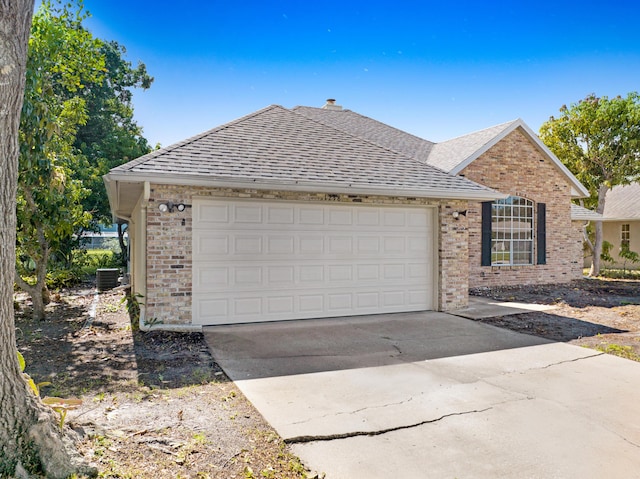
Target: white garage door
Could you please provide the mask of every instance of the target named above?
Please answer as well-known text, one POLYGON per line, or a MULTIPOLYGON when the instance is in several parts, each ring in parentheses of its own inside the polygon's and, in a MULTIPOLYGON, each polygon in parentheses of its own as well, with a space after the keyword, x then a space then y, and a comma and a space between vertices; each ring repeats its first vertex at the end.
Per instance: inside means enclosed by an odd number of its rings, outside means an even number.
POLYGON ((222 324, 427 310, 433 308, 434 285, 433 210, 428 208, 365 206, 357 205, 204 199, 195 199, 193 205, 193 324, 222 324))

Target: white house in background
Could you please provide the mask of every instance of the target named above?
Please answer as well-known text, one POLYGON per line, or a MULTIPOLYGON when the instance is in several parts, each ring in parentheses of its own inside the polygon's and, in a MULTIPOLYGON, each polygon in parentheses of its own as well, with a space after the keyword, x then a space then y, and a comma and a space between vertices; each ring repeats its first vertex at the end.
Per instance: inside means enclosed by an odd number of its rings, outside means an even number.
MULTIPOLYGON (((615 260, 614 267, 622 267, 624 260, 619 255, 622 243, 626 243, 630 250, 640 254, 640 182, 627 185, 616 186, 609 191, 606 196, 605 208, 603 214, 603 232, 604 240, 612 244, 613 248, 610 253, 615 260)), ((627 262, 626 268, 640 268, 640 263, 632 264, 627 262)))

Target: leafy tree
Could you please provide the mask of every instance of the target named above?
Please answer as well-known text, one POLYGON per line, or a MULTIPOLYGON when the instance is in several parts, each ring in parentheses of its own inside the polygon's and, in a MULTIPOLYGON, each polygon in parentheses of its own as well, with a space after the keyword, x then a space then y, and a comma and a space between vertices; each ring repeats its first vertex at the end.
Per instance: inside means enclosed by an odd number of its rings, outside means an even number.
POLYGON ((46 274, 50 253, 80 225, 87 225, 91 217, 82 208, 82 200, 88 193, 79 180, 73 178, 72 173, 76 160, 73 145, 79 127, 87 122, 86 100, 81 95, 86 83, 100 83, 104 70, 104 58, 100 52, 101 42, 81 27, 84 16, 81 3, 75 11, 71 11, 72 4, 56 7, 46 0, 34 16, 29 43, 26 77, 26 87, 20 125, 20 150, 17 207, 17 251, 19 259, 16 263, 16 283, 32 297, 34 318, 44 318, 44 307, 48 300, 46 274))
POLYGON ((26 477, 30 474, 44 473, 50 478, 63 478, 75 473, 90 473, 95 475, 97 471, 81 465, 78 456, 63 435, 51 410, 42 404, 29 389, 22 376, 16 352, 13 292, 15 262, 16 218, 16 194, 18 171, 20 114, 23 100, 29 31, 34 5, 32 0, 2 0, 0 4, 0 216, 0 378, 0 464, 0 477, 26 477))
MULTIPOLYGON (((87 229, 97 231, 100 224, 111 224, 112 218, 108 199, 102 178, 111 168, 148 153, 151 149, 147 141, 142 135, 142 131, 133 118, 132 94, 131 89, 136 88, 148 89, 154 80, 148 73, 144 64, 139 62, 136 68, 123 58, 127 50, 117 42, 104 42, 99 49, 105 60, 105 72, 99 82, 87 84, 84 93, 87 109, 87 122, 79 127, 74 145, 81 154, 83 165, 76 169, 76 176, 91 193, 82 200, 85 211, 90 212, 92 217, 87 229)), ((126 266, 126 250, 120 233, 120 244, 122 251, 122 258, 126 266)), ((81 237, 82 230, 77 230, 75 237, 81 237)))
MULTIPOLYGON (((636 93, 629 93, 626 98, 618 97, 610 99, 605 96, 599 98, 592 94, 577 103, 562 107, 558 118, 552 117, 540 127, 540 138, 589 190, 591 196, 588 202, 590 206, 596 206, 596 211, 600 213, 604 211, 606 194, 612 187, 636 181, 640 176, 640 96, 636 93)), ((592 263, 590 276, 599 275, 603 240, 602 222, 595 222, 595 241, 587 244, 592 252, 592 263)))

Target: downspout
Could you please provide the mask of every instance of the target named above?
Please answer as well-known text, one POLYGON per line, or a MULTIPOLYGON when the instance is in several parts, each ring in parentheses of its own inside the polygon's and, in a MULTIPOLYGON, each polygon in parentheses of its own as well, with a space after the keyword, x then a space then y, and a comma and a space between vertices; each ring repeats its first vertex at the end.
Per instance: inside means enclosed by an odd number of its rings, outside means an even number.
MULTIPOLYGON (((145 304, 139 304, 140 309, 139 326, 140 330, 145 332, 152 331, 192 332, 202 332, 202 326, 190 324, 148 324, 145 320, 145 304)), ((147 247, 146 234, 147 210, 150 197, 150 182, 144 181, 143 200, 141 203, 141 222, 144 226, 144 232, 141 236, 141 254, 139 254, 139 259, 142 263, 142 270, 144 272, 145 295, 147 291, 146 285, 147 279, 146 270, 147 272, 147 247)))

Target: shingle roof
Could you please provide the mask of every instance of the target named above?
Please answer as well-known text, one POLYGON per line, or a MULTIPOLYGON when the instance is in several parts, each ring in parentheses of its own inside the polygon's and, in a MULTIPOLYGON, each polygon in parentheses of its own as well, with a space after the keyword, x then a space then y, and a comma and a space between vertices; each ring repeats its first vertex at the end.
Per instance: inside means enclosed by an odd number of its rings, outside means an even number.
POLYGON ((428 156, 435 144, 434 143, 385 124, 350 110, 333 110, 301 106, 296 106, 292 110, 324 124, 369 141, 381 146, 422 161, 426 163, 428 156))
POLYGON ((520 121, 514 120, 452 139, 436 144, 435 145, 429 155, 427 163, 448 172, 452 171, 462 163, 496 139, 499 135, 520 121))
POLYGON ((640 220, 640 183, 633 183, 628 185, 621 185, 613 187, 606 195, 605 207, 603 214, 604 220, 640 220))
POLYGON ((602 215, 594 211, 572 203, 571 206, 571 220, 576 221, 593 221, 602 220, 602 215))
POLYGON ((209 180, 248 181, 263 183, 314 185, 333 185, 337 187, 422 192, 426 196, 457 197, 497 196, 492 190, 461 177, 448 174, 424 164, 412 157, 348 133, 341 129, 317 120, 307 112, 295 111, 273 105, 237 120, 213 129, 169 147, 158 150, 111 170, 110 175, 124 180, 124 174, 131 177, 198 178, 209 180))

